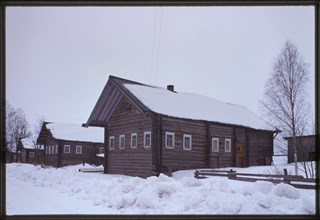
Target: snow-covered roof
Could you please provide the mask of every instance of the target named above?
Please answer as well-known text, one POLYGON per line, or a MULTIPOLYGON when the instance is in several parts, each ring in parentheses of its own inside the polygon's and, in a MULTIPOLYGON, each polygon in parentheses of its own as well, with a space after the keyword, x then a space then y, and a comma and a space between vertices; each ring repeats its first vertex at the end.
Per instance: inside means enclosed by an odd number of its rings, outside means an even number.
POLYGON ((58 122, 60 123, 54 122, 56 123, 50 123, 46 124, 46 128, 49 129, 52 134, 54 138, 59 139, 75 141, 84 141, 89 142, 104 143, 104 129, 95 127, 83 127, 80 125, 76 124, 62 123, 58 122))
POLYGON ((36 148, 34 144, 30 138, 24 138, 22 139, 21 140, 21 141, 23 148, 28 149, 34 149, 36 148))
POLYGON ((269 130, 265 122, 262 120, 254 113, 245 107, 220 101, 210 97, 195 94, 180 92, 173 92, 163 88, 143 85, 129 84, 122 84, 146 106, 153 111, 162 114, 175 117, 216 122, 237 125, 260 129, 269 130))

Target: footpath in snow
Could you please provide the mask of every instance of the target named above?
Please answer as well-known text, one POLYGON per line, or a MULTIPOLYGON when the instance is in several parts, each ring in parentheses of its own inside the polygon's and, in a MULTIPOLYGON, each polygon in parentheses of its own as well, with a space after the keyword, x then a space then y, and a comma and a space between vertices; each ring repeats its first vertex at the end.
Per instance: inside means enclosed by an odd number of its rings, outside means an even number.
MULTIPOLYGON (((83 165, 72 166, 61 168, 43 168, 29 164, 13 163, 7 165, 6 187, 7 193, 7 215, 38 214, 154 214, 296 214, 311 215, 315 214, 315 190, 298 189, 283 183, 276 185, 266 181, 248 182, 229 180, 224 177, 214 177, 206 179, 195 179, 193 170, 175 172, 171 178, 162 174, 158 177, 150 177, 146 179, 121 175, 115 175, 96 173, 82 173, 77 171, 83 165)), ((243 168, 243 171, 248 172, 253 171, 263 173, 271 172, 272 167, 263 167, 243 168)), ((236 168, 239 172, 242 168, 236 168)))

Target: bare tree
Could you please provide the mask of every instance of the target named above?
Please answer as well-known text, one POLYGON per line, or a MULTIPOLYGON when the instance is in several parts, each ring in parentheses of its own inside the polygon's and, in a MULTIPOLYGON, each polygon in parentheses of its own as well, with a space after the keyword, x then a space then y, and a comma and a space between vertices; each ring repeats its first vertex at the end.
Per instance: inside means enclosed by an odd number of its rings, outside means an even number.
POLYGON ((37 140, 41 131, 43 123, 45 122, 45 120, 44 116, 43 116, 38 119, 36 125, 35 123, 34 128, 31 136, 31 140, 35 149, 36 149, 35 160, 36 163, 39 163, 40 161, 40 156, 41 146, 39 145, 37 145, 37 140))
POLYGON ((31 133, 29 129, 29 125, 25 117, 25 115, 22 109, 15 109, 11 106, 9 102, 7 100, 6 105, 6 136, 7 148, 12 152, 17 152, 17 147, 18 143, 22 138, 26 138, 31 136, 31 133))
POLYGON ((41 130, 42 126, 45 121, 45 117, 43 116, 39 118, 38 119, 36 123, 33 128, 33 133, 32 131, 31 139, 36 149, 38 149, 37 142, 38 137, 41 130))
POLYGON ((265 87, 264 98, 261 104, 270 124, 281 129, 285 135, 290 135, 293 139, 293 145, 295 169, 295 174, 298 175, 298 172, 296 137, 303 134, 308 122, 308 118, 309 106, 306 102, 305 97, 305 86, 309 76, 309 66, 300 55, 296 46, 290 41, 286 41, 284 46, 273 64, 272 72, 271 72, 270 77, 267 81, 265 87))

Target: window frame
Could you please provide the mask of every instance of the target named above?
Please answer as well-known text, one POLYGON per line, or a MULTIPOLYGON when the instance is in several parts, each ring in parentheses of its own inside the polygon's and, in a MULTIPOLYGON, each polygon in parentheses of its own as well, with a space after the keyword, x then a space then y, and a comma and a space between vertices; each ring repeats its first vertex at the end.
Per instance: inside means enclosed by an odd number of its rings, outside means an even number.
POLYGON ((137 148, 138 144, 138 137, 137 133, 131 133, 131 137, 130 141, 131 139, 130 144, 131 148, 137 148), (135 147, 133 144, 133 139, 134 135, 136 138, 135 143, 135 147))
POLYGON ((175 133, 173 132, 165 132, 165 148, 172 149, 174 149, 175 145, 175 133), (168 136, 172 136, 172 146, 168 146, 168 136))
POLYGON ((119 149, 125 149, 125 135, 123 134, 124 135, 119 135, 119 149), (122 137, 124 141, 123 142, 123 148, 122 146, 122 142, 121 141, 122 137))
POLYGON ((82 154, 82 145, 76 145, 76 154, 82 154), (78 149, 80 149, 80 152, 78 152, 78 149))
POLYGON ((211 144, 211 151, 214 152, 219 152, 219 138, 215 137, 212 137, 211 144), (217 141, 217 148, 218 149, 214 150, 213 142, 216 141, 217 141))
POLYGON ((105 148, 104 147, 100 147, 99 152, 100 154, 104 154, 105 152, 105 148), (103 149, 103 153, 102 151, 103 149))
POLYGON ((151 146, 151 139, 152 141, 151 136, 151 131, 148 131, 144 132, 144 147, 146 148, 150 148, 151 146), (149 135, 150 135, 150 138, 149 143, 150 141, 149 145, 146 145, 146 136, 149 135))
POLYGON ((231 152, 231 143, 232 143, 230 138, 226 138, 224 144, 225 152, 231 152), (226 143, 229 142, 229 150, 227 150, 226 145, 227 147, 226 143))
POLYGON ((71 145, 64 145, 64 154, 70 154, 71 152, 71 145), (67 147, 69 148, 69 152, 66 151, 67 147))
POLYGON ((183 149, 186 150, 192 150, 192 135, 190 134, 183 134, 183 149), (191 148, 186 148, 186 144, 185 140, 187 140, 184 138, 190 138, 190 143, 189 141, 190 147, 191 148))

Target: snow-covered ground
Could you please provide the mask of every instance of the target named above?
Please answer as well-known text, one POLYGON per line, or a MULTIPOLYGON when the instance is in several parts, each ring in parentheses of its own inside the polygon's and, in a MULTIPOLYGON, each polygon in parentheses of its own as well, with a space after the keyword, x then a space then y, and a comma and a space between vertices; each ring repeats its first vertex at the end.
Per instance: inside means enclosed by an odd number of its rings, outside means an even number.
MULTIPOLYGON (((134 177, 96 173, 82 173, 77 171, 83 165, 72 166, 61 168, 43 168, 29 164, 14 163, 6 165, 7 173, 6 183, 7 197, 7 215, 36 214, 154 214, 311 214, 315 214, 315 190, 298 189, 286 184, 275 185, 269 182, 259 181, 255 183, 229 180, 225 177, 215 177, 199 180, 194 178, 194 170, 180 171, 174 173, 172 178, 162 175, 145 179, 134 177)), ((272 173, 275 168, 270 166, 263 167, 231 168, 238 171, 257 173, 272 173)), ((277 169, 287 168, 294 169, 289 165, 279 165, 277 169)))

